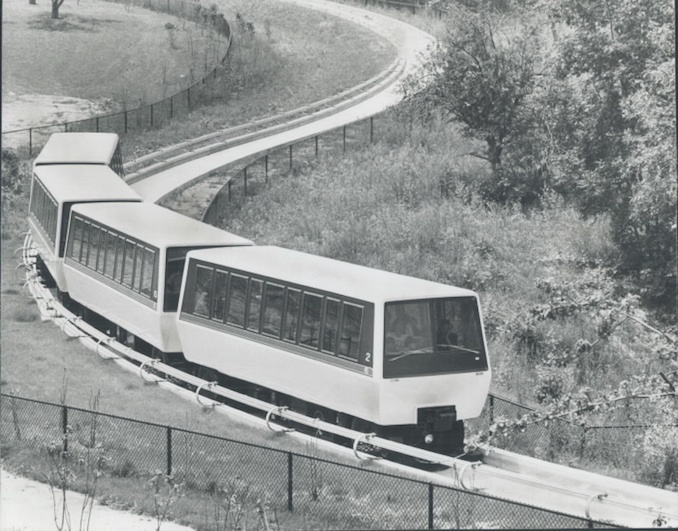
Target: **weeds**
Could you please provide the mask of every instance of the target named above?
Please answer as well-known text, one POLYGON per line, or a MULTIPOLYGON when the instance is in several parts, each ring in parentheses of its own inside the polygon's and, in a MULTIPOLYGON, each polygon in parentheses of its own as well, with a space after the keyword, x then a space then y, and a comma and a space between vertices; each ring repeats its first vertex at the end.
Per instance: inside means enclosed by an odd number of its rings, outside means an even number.
POLYGON ((156 471, 147 484, 153 495, 153 509, 158 531, 160 531, 161 525, 170 515, 170 510, 172 505, 177 499, 183 495, 183 484, 176 481, 174 475, 168 475, 160 471, 156 471))

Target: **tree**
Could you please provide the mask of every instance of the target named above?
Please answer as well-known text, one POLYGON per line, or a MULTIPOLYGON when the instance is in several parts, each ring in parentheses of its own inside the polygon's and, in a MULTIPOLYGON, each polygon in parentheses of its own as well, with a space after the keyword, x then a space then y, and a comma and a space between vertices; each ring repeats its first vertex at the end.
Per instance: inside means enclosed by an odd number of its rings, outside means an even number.
POLYGON ((52 7, 51 12, 51 18, 54 19, 58 19, 59 17, 59 9, 62 5, 64 2, 64 0, 51 0, 52 7))
POLYGON ((511 198, 502 188, 516 188, 519 180, 541 175, 539 157, 534 151, 535 144, 528 140, 531 130, 537 128, 536 115, 531 107, 532 96, 537 86, 540 75, 539 30, 536 24, 515 18, 507 23, 506 18, 492 13, 463 11, 449 18, 460 22, 450 29, 445 39, 437 45, 424 67, 424 73, 409 81, 409 100, 429 113, 432 108, 442 112, 446 118, 461 123, 465 135, 483 141, 486 149, 471 154, 489 162, 494 180, 494 192, 499 200, 511 198), (504 165, 509 150, 512 155, 510 168, 504 165))
POLYGON ((552 168, 556 189, 573 201, 586 217, 608 212, 611 218, 614 239, 621 252, 619 270, 632 276, 640 283, 648 299, 675 312, 676 278, 675 70, 674 22, 672 5, 666 0, 581 0, 556 4, 552 9, 553 22, 564 28, 567 37, 558 42, 558 67, 555 74, 563 89, 553 103, 558 157, 552 168))

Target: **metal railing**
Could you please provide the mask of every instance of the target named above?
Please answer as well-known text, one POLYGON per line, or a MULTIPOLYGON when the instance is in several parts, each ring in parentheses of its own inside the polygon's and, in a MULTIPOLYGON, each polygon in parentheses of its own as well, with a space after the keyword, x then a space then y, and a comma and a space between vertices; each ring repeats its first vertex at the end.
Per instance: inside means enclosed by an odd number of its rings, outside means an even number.
MULTIPOLYGON (((155 11, 168 13, 203 24, 213 33, 217 59, 215 67, 208 71, 207 57, 205 60, 205 76, 188 87, 159 101, 136 108, 89 118, 2 132, 3 145, 13 145, 28 146, 28 155, 32 156, 34 151, 42 147, 51 134, 57 132, 113 132, 122 135, 129 132, 161 127, 174 118, 190 113, 198 103, 215 89, 215 81, 228 56, 231 47, 232 35, 231 29, 227 21, 215 12, 205 8, 198 2, 190 0, 140 0, 141 7, 155 11)), ((115 3, 129 4, 129 0, 106 0, 115 3)))
POLYGON ((309 455, 286 451, 175 427, 142 421, 85 409, 2 394, 0 404, 0 433, 5 461, 10 467, 29 451, 36 455, 31 459, 34 466, 45 463, 47 455, 56 451, 67 457, 66 463, 76 467, 81 454, 97 447, 104 476, 148 479, 159 471, 172 476, 197 495, 203 496, 220 488, 225 491, 233 489, 235 482, 256 498, 269 500, 272 509, 280 513, 280 518, 292 512, 314 527, 329 529, 407 528, 412 529, 456 528, 574 528, 611 527, 606 524, 452 487, 343 464, 319 457, 317 448, 309 448, 309 455))

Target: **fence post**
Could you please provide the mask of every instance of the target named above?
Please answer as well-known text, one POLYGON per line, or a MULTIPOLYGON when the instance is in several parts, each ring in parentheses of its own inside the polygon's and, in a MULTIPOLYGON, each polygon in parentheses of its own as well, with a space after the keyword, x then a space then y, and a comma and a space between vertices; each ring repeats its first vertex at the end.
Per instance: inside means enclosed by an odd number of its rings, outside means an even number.
POLYGON ((170 119, 174 118, 173 117, 173 95, 170 99, 170 119))
POLYGON ((188 110, 190 113, 191 109, 191 87, 189 87, 187 92, 188 96, 188 110))
POLYGON ((293 148, 292 144, 290 144, 289 149, 289 166, 290 172, 293 168, 293 148))
POLYGON ((315 137, 315 156, 318 157, 319 149, 319 138, 317 134, 315 137))
POLYGON ((151 128, 155 127, 154 126, 154 106, 155 105, 151 104, 150 111, 150 120, 151 128))
POLYGON ((288 509, 291 513, 293 510, 293 454, 288 452, 288 509))
POLYGON ((126 110, 124 113, 124 129, 126 135, 128 131, 128 113, 126 110))
POLYGON ((231 199, 231 193, 232 179, 229 179, 228 184, 228 200, 230 203, 231 199))
POLYGON ((374 121, 374 116, 370 117, 370 143, 373 143, 373 133, 374 129, 373 125, 374 121))
POLYGON ((494 418, 494 395, 489 394, 489 406, 490 420, 490 424, 493 424, 494 418))
POLYGON ((68 132, 68 122, 67 122, 64 124, 65 126, 64 132, 68 132))
POLYGON ((32 128, 29 128, 29 156, 32 156, 32 128))
POLYGON ((99 117, 96 117, 96 131, 98 134, 99 130, 99 117))
POLYGON ((68 439, 67 435, 68 431, 68 410, 67 406, 63 405, 61 411, 61 424, 63 436, 63 451, 64 453, 68 452, 68 439))
POLYGON ((343 128, 343 150, 345 153, 346 149, 346 125, 344 125, 343 128))
POLYGON ((428 488, 428 529, 434 529, 434 489, 434 485, 431 483, 429 483, 428 488))
POLYGON ((265 156, 265 174, 266 182, 268 182, 268 161, 269 163, 268 152, 265 156))
POLYGON ((245 166, 243 170, 244 189, 243 196, 247 196, 247 178, 248 180, 247 173, 247 166, 245 166))
POLYGON ((167 461, 167 476, 170 476, 172 473, 172 429, 169 425, 166 428, 166 439, 167 461))

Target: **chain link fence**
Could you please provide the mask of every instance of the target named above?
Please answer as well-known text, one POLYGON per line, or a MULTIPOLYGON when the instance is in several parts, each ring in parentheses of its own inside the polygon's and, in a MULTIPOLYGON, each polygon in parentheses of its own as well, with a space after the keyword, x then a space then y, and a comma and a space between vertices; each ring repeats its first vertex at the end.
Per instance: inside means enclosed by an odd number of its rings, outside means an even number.
MULTIPOLYGON (((206 8, 198 2, 190 0, 138 0, 133 3, 145 9, 170 14, 202 25, 210 32, 212 44, 210 48, 215 58, 208 60, 208 49, 205 50, 204 66, 205 76, 179 92, 154 103, 115 113, 80 120, 33 127, 24 129, 2 132, 2 141, 4 146, 16 146, 19 151, 26 150, 29 156, 41 149, 52 134, 58 132, 111 132, 123 135, 132 132, 162 127, 175 117, 185 116, 201 101, 213 97, 218 89, 218 76, 227 59, 231 44, 232 34, 230 26, 223 16, 215 10, 206 8), (210 64, 217 64, 210 69, 210 64)), ((106 0, 110 2, 130 5, 133 0, 106 0)))
POLYGON ((103 474, 114 478, 150 478, 159 471, 172 475, 191 491, 208 496, 217 491, 233 496, 267 501, 267 506, 278 514, 291 514, 310 522, 319 522, 324 529, 532 528, 536 529, 610 527, 606 524, 504 500, 477 493, 342 464, 319 458, 313 444, 309 444, 309 455, 279 450, 168 426, 139 421, 89 410, 22 398, 3 394, 0 404, 0 441, 3 459, 9 464, 30 455, 31 467, 45 466, 49 455, 65 451, 73 461, 84 460, 83 455, 96 449, 104 463, 103 474))

